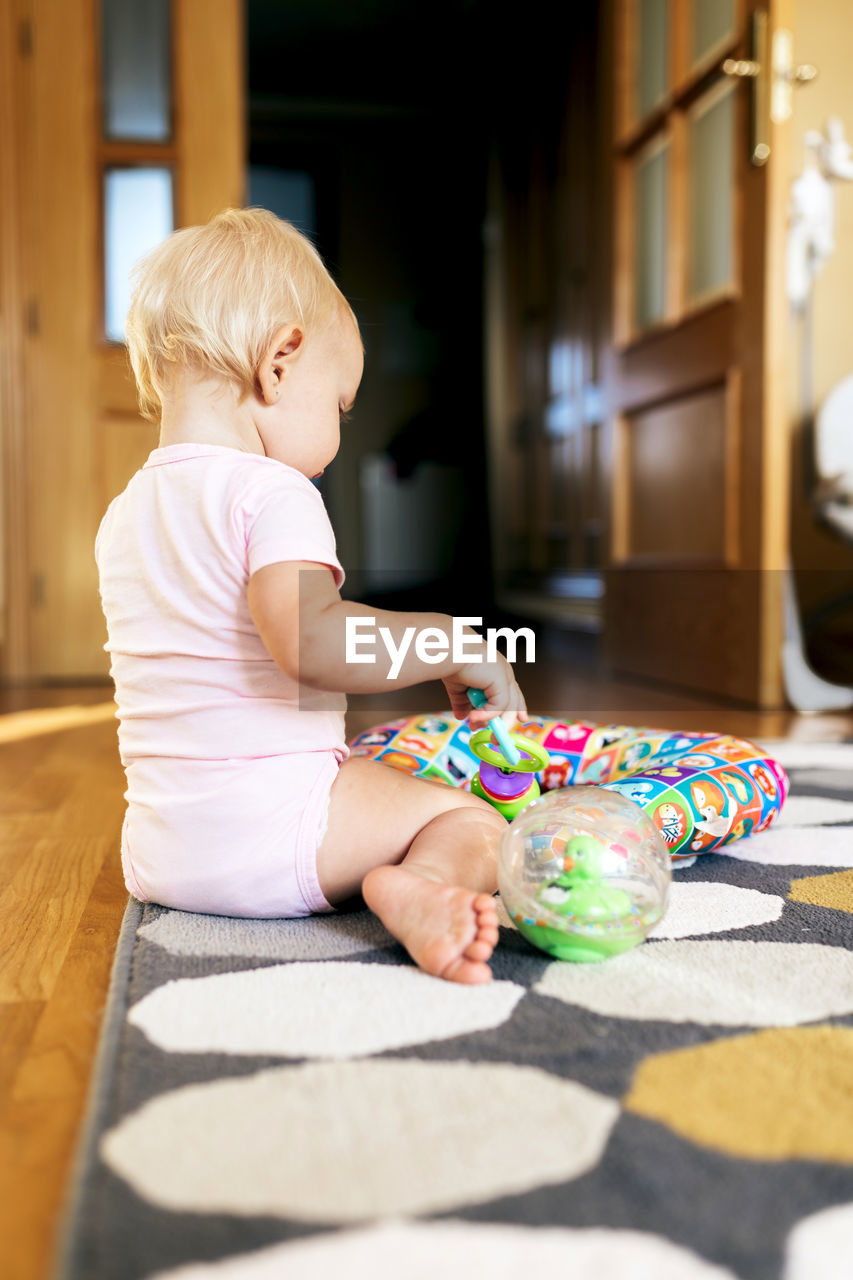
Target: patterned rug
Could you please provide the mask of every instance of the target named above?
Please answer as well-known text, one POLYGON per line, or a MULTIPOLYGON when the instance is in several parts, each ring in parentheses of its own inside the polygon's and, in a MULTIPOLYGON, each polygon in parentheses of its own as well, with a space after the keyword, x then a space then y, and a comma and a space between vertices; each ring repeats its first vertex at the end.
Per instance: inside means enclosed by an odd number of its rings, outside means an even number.
POLYGON ((325 1280, 332 1277, 517 1280, 527 1274, 603 1280, 850 1280, 853 1255, 853 745, 771 744, 769 749, 790 773, 792 792, 777 825, 675 871, 670 910, 646 945, 598 965, 571 965, 536 952, 505 920, 489 986, 465 989, 421 974, 373 917, 363 910, 300 921, 249 921, 193 915, 130 903, 120 941, 89 1115, 68 1212, 58 1280, 325 1280))

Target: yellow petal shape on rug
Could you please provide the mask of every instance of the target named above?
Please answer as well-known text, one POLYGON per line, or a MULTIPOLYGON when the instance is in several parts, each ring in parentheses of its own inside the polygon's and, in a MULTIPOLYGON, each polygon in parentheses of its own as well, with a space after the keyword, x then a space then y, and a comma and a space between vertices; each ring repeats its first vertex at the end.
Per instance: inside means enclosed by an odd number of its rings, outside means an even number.
POLYGON ((853 870, 816 876, 793 879, 788 896, 790 900, 844 911, 853 914, 853 870))
POLYGON ((652 1056, 641 1062, 624 1103, 625 1109, 659 1122, 686 1139, 735 1157, 765 1160, 809 1159, 853 1164, 853 1113, 849 1104, 853 1076, 853 1028, 822 1026, 772 1029, 652 1056))

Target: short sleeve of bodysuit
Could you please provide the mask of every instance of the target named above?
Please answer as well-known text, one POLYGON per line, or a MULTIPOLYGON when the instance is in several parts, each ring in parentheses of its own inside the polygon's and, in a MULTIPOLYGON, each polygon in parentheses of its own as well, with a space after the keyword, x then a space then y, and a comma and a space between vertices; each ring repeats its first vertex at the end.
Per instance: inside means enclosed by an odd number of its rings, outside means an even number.
POLYGON ((337 587, 344 582, 344 571, 337 557, 334 533, 320 493, 309 479, 286 466, 263 467, 261 476, 250 486, 244 501, 244 519, 249 573, 253 574, 265 566, 284 561, 307 561, 327 566, 332 570, 337 587))

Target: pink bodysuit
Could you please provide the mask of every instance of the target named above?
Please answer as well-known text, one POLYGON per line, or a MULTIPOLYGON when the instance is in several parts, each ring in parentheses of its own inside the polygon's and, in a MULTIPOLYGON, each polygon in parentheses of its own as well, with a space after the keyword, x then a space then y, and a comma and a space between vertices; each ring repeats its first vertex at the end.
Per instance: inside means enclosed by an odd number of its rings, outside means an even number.
POLYGON ((330 789, 347 751, 344 734, 345 696, 302 689, 273 662, 254 625, 246 599, 250 575, 266 565, 291 559, 330 567, 339 586, 344 581, 331 526, 320 494, 304 475, 268 457, 212 445, 177 445, 155 450, 105 514, 95 545, 118 710, 120 751, 127 778, 127 809, 121 842, 127 888, 140 899, 192 911, 251 917, 297 916, 330 909, 317 881, 316 850, 324 830, 330 789))

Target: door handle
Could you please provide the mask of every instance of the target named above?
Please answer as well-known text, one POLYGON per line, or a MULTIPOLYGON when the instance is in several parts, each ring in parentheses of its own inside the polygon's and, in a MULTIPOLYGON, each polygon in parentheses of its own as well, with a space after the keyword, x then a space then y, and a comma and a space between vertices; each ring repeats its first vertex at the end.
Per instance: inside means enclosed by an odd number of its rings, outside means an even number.
POLYGON ((720 67, 724 75, 750 81, 749 126, 749 160, 752 165, 763 166, 768 160, 770 153, 769 137, 767 15, 765 11, 757 10, 751 16, 750 22, 748 59, 726 59, 720 67))
POLYGON ((764 166, 770 155, 769 124, 784 122, 792 113, 792 94, 795 85, 810 83, 818 74, 817 68, 811 64, 795 65, 793 55, 793 37, 790 30, 780 28, 773 35, 772 52, 768 52, 768 24, 766 11, 756 10, 751 14, 748 57, 743 59, 726 58, 719 70, 731 78, 750 80, 750 127, 749 160, 755 166, 764 166))
POLYGON ((818 76, 818 69, 812 64, 795 65, 793 49, 793 33, 787 29, 778 29, 774 36, 773 43, 771 100, 770 105, 770 118, 776 123, 783 122, 791 117, 793 106, 793 91, 794 87, 812 82, 818 76))
POLYGON ((722 72, 730 77, 745 78, 749 78, 758 76, 762 69, 760 64, 756 61, 748 59, 733 59, 729 58, 724 61, 721 68, 722 72))

